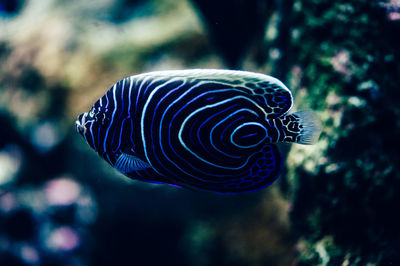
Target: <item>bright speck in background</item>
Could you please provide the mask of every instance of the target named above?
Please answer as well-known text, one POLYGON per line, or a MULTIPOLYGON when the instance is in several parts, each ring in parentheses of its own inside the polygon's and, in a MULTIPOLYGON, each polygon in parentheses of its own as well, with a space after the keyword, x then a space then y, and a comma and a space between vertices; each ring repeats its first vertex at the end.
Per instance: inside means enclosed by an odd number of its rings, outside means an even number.
POLYGON ((39 262, 39 256, 38 252, 35 248, 30 245, 23 245, 21 249, 21 257, 26 263, 31 264, 35 264, 39 262))
POLYGON ((80 185, 73 180, 66 177, 55 179, 48 182, 45 188, 45 194, 48 201, 51 205, 68 205, 74 203, 80 195, 81 189, 80 185))
POLYGON ((55 123, 46 121, 48 122, 46 122, 40 123, 33 128, 31 135, 31 141, 32 143, 36 148, 39 152, 44 153, 48 152, 52 149, 60 142, 62 138, 61 137, 62 135, 60 131, 57 127, 55 123))
POLYGON ((19 147, 15 145, 8 145, 2 150, 0 150, 0 186, 4 184, 8 183, 14 180, 20 170, 22 163, 22 153, 19 147))
POLYGON ((47 245, 49 249, 57 251, 58 250, 63 251, 67 251, 72 250, 78 247, 80 242, 79 237, 76 231, 70 227, 66 226, 63 226, 52 231, 49 236, 46 242, 47 245))

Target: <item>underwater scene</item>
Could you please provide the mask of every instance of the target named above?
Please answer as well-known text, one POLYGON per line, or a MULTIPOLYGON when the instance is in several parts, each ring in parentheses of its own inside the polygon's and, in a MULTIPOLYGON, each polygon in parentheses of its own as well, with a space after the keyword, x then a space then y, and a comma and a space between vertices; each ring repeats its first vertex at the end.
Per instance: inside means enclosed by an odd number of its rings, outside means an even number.
POLYGON ((27 0, 0 0, 0 266, 95 265, 254 266, 269 265, 371 266, 400 265, 400 155, 398 141, 400 134, 400 0, 214 0, 99 0, 95 1, 27 0))

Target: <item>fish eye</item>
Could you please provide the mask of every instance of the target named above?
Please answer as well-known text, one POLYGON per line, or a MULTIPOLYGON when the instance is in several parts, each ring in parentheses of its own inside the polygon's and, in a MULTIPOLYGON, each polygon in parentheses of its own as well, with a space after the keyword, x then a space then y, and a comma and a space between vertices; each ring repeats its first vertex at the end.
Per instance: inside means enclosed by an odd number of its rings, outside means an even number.
POLYGON ((92 108, 89 113, 89 116, 92 117, 94 116, 94 108, 92 108))

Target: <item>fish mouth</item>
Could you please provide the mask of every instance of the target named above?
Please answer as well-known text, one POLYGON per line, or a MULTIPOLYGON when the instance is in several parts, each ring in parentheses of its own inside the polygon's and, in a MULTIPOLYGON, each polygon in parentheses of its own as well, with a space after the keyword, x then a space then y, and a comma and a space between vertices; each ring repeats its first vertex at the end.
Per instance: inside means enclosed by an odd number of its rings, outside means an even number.
POLYGON ((85 123, 86 121, 87 113, 84 113, 78 116, 76 121, 75 122, 75 126, 78 133, 82 135, 85 135, 87 129, 86 128, 85 123))

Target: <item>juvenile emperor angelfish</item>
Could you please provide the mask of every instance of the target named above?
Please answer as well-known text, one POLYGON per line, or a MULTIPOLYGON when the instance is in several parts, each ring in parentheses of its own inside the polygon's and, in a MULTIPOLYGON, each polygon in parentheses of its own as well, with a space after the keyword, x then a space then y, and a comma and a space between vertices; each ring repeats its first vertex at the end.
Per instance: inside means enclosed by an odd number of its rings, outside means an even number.
POLYGON ((97 153, 117 170, 131 178, 148 182, 163 183, 182 187, 193 188, 221 193, 231 193, 248 192, 267 187, 276 180, 282 167, 282 158, 275 142, 290 142, 309 144, 316 142, 321 131, 320 123, 312 111, 303 111, 287 114, 293 104, 292 94, 284 84, 275 78, 263 74, 241 71, 196 69, 198 70, 164 71, 147 73, 129 77, 118 82, 99 99, 88 112, 79 115, 76 124, 77 130, 97 153))

